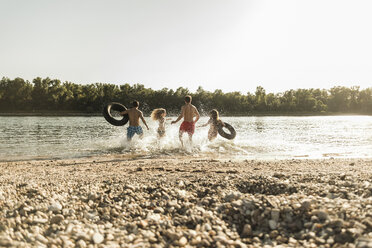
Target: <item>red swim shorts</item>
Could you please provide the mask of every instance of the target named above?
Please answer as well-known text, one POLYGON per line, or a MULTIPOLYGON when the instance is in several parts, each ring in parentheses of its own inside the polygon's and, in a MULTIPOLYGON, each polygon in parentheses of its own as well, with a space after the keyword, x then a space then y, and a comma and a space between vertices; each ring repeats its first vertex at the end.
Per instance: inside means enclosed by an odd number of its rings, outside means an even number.
POLYGON ((180 131, 190 133, 188 134, 193 134, 195 130, 195 126, 194 122, 191 122, 183 121, 180 127, 180 131))

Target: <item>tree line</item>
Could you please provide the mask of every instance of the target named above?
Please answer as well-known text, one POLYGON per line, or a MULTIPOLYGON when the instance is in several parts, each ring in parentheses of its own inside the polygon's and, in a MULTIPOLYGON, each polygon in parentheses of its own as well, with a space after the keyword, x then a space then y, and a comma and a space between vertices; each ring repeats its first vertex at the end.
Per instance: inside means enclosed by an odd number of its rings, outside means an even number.
POLYGON ((120 102, 129 107, 131 101, 138 100, 141 104, 140 108, 147 114, 154 108, 162 107, 171 113, 177 113, 183 103, 184 96, 190 94, 193 98, 193 104, 199 109, 206 112, 214 108, 226 115, 273 114, 289 114, 304 113, 308 114, 339 113, 372 114, 372 87, 361 90, 359 86, 347 87, 337 86, 330 89, 293 89, 280 93, 267 93, 263 87, 258 86, 255 92, 243 94, 237 91, 225 93, 220 90, 211 92, 199 87, 196 92, 191 92, 186 88, 181 87, 175 90, 164 88, 160 90, 154 90, 141 84, 127 84, 119 85, 103 83, 97 83, 84 85, 61 81, 57 79, 43 78, 37 77, 30 82, 21 78, 10 79, 3 76, 0 82, 0 112, 11 113, 32 112, 36 113, 51 112, 64 113, 68 112, 85 113, 100 113, 105 104, 112 101, 120 102))

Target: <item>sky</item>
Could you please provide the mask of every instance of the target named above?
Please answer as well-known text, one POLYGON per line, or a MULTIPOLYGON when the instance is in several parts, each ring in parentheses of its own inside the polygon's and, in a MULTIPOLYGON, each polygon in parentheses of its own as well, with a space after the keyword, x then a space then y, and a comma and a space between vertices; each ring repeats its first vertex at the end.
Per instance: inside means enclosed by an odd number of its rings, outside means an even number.
POLYGON ((138 0, 0 0, 0 76, 11 78, 20 77, 30 81, 37 77, 49 77, 80 84, 95 83, 132 84, 139 83, 154 89, 186 87, 193 92, 200 86, 209 91, 221 89, 225 92, 239 91, 243 93, 254 92, 257 86, 262 86, 269 92, 283 92, 290 89, 307 88, 330 88, 334 86, 350 86, 372 87, 372 1, 367 0, 205 0, 138 0))

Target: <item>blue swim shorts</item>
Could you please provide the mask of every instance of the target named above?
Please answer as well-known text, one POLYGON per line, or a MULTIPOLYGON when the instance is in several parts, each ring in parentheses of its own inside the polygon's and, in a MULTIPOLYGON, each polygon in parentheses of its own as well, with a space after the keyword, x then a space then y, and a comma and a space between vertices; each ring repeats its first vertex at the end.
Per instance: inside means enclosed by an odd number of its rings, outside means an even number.
POLYGON ((141 135, 143 134, 143 130, 142 130, 141 126, 129 126, 127 129, 127 139, 130 140, 132 139, 135 134, 141 135))

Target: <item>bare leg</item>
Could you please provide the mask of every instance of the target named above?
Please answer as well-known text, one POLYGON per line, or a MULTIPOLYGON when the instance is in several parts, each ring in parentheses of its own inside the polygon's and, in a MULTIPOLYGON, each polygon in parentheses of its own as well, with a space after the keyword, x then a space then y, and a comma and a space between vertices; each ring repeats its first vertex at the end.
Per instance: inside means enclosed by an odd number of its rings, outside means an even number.
POLYGON ((184 147, 182 137, 184 132, 183 131, 179 131, 179 138, 181 143, 182 149, 184 147))
POLYGON ((214 130, 209 130, 208 135, 208 137, 209 141, 213 141, 217 136, 217 132, 213 131, 214 130))
POLYGON ((193 134, 192 133, 188 133, 189 137, 190 145, 192 145, 192 138, 193 134))

